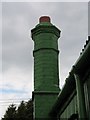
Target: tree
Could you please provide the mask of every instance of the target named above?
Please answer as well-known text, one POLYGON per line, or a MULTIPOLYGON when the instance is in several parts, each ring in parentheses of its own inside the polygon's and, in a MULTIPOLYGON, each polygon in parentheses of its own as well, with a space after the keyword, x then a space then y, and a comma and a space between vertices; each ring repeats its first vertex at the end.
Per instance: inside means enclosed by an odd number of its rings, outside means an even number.
POLYGON ((33 104, 32 100, 29 100, 26 105, 26 110, 27 120, 33 120, 33 104))
POLYGON ((4 116, 5 117, 1 119, 4 120, 33 120, 33 104, 32 100, 30 100, 27 102, 22 101, 16 110, 16 106, 12 104, 12 105, 9 106, 4 116))
POLYGON ((22 101, 17 110, 17 115, 16 116, 18 120, 25 120, 26 116, 26 106, 24 101, 22 101))
POLYGON ((13 104, 9 106, 4 116, 5 117, 1 119, 4 120, 12 120, 10 119, 15 120, 16 116, 16 106, 13 104))

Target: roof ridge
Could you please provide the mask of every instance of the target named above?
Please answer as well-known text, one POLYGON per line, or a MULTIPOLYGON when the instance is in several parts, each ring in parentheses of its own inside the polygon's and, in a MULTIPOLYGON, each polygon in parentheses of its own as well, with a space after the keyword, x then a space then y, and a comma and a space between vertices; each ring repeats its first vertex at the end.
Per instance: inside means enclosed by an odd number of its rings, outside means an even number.
POLYGON ((87 46, 90 41, 90 36, 88 36, 88 40, 86 40, 86 42, 84 46, 84 47, 80 53, 80 55, 84 52, 87 46))

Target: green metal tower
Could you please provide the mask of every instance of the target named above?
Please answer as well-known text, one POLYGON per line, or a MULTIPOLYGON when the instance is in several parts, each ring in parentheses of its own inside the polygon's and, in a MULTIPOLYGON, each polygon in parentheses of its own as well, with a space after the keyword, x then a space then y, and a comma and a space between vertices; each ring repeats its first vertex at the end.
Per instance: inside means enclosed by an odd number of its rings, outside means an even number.
POLYGON ((42 16, 39 20, 39 24, 33 29, 31 30, 32 38, 34 42, 34 49, 33 53, 34 59, 34 90, 33 95, 34 113, 34 118, 37 119, 41 118, 44 119, 50 119, 49 112, 53 105, 60 90, 59 87, 59 74, 58 57, 59 52, 58 47, 58 39, 60 36, 60 30, 52 24, 51 23, 50 17, 46 16, 42 16))

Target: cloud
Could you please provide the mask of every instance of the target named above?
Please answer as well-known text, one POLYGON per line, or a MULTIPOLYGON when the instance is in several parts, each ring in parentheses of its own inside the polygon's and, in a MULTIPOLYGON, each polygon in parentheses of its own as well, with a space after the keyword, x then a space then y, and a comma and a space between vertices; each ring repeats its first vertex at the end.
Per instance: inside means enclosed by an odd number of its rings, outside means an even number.
POLYGON ((12 89, 8 88, 10 89, 2 88, 1 87, 0 92, 3 94, 13 94, 11 93, 15 94, 14 93, 20 94, 24 93, 22 94, 28 93, 24 90, 21 91, 21 90, 12 89))
POLYGON ((49 2, 47 3, 52 2, 88 2, 88 0, 32 0, 34 1, 30 0, 25 0, 27 1, 23 0, 1 0, 4 2, 49 2))
MULTIPOLYGON (((18 66, 23 67, 24 70, 26 67, 29 67, 33 65, 29 63, 32 63, 32 51, 33 43, 32 39, 30 42, 29 35, 29 25, 27 25, 27 21, 23 18, 26 16, 22 15, 22 12, 18 13, 18 15, 16 14, 13 16, 12 14, 10 17, 10 13, 14 13, 12 12, 14 11, 10 12, 10 11, 6 9, 8 5, 6 4, 4 5, 5 9, 5 12, 3 9, 3 31, 2 35, 3 41, 3 57, 2 55, 3 63, 3 72, 11 66, 8 65, 13 65, 13 64, 18 66), (7 16, 6 14, 7 12, 7 16)), ((9 4, 11 8, 12 4, 11 5, 9 4)), ((15 12, 17 13, 18 11, 13 12, 15 13, 15 12)), ((16 7, 18 4, 17 2, 16 7)), ((14 10, 12 8, 10 9, 14 10)), ((17 9, 19 9, 18 7, 17 9)))
POLYGON ((31 90, 32 90, 32 84, 33 76, 32 71, 26 71, 22 69, 20 69, 15 66, 11 67, 10 70, 9 68, 7 72, 3 73, 3 80, 2 84, 3 88, 7 88, 19 90, 28 90, 26 91, 31 90))
POLYGON ((88 34, 90 37, 90 25, 89 20, 90 22, 90 0, 88 3, 88 34))
MULTIPOLYGON (((2 71, 2 4, 0 2, 0 74, 2 71)), ((0 76, 0 81, 1 79, 1 74, 0 76)))

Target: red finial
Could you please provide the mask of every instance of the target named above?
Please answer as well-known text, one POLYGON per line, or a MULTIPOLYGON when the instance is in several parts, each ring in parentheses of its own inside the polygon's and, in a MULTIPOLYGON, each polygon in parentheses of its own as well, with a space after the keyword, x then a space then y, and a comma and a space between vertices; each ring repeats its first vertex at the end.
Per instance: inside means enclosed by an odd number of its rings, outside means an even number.
POLYGON ((42 16, 41 18, 40 16, 39 23, 44 22, 50 22, 50 17, 48 16, 42 16))

